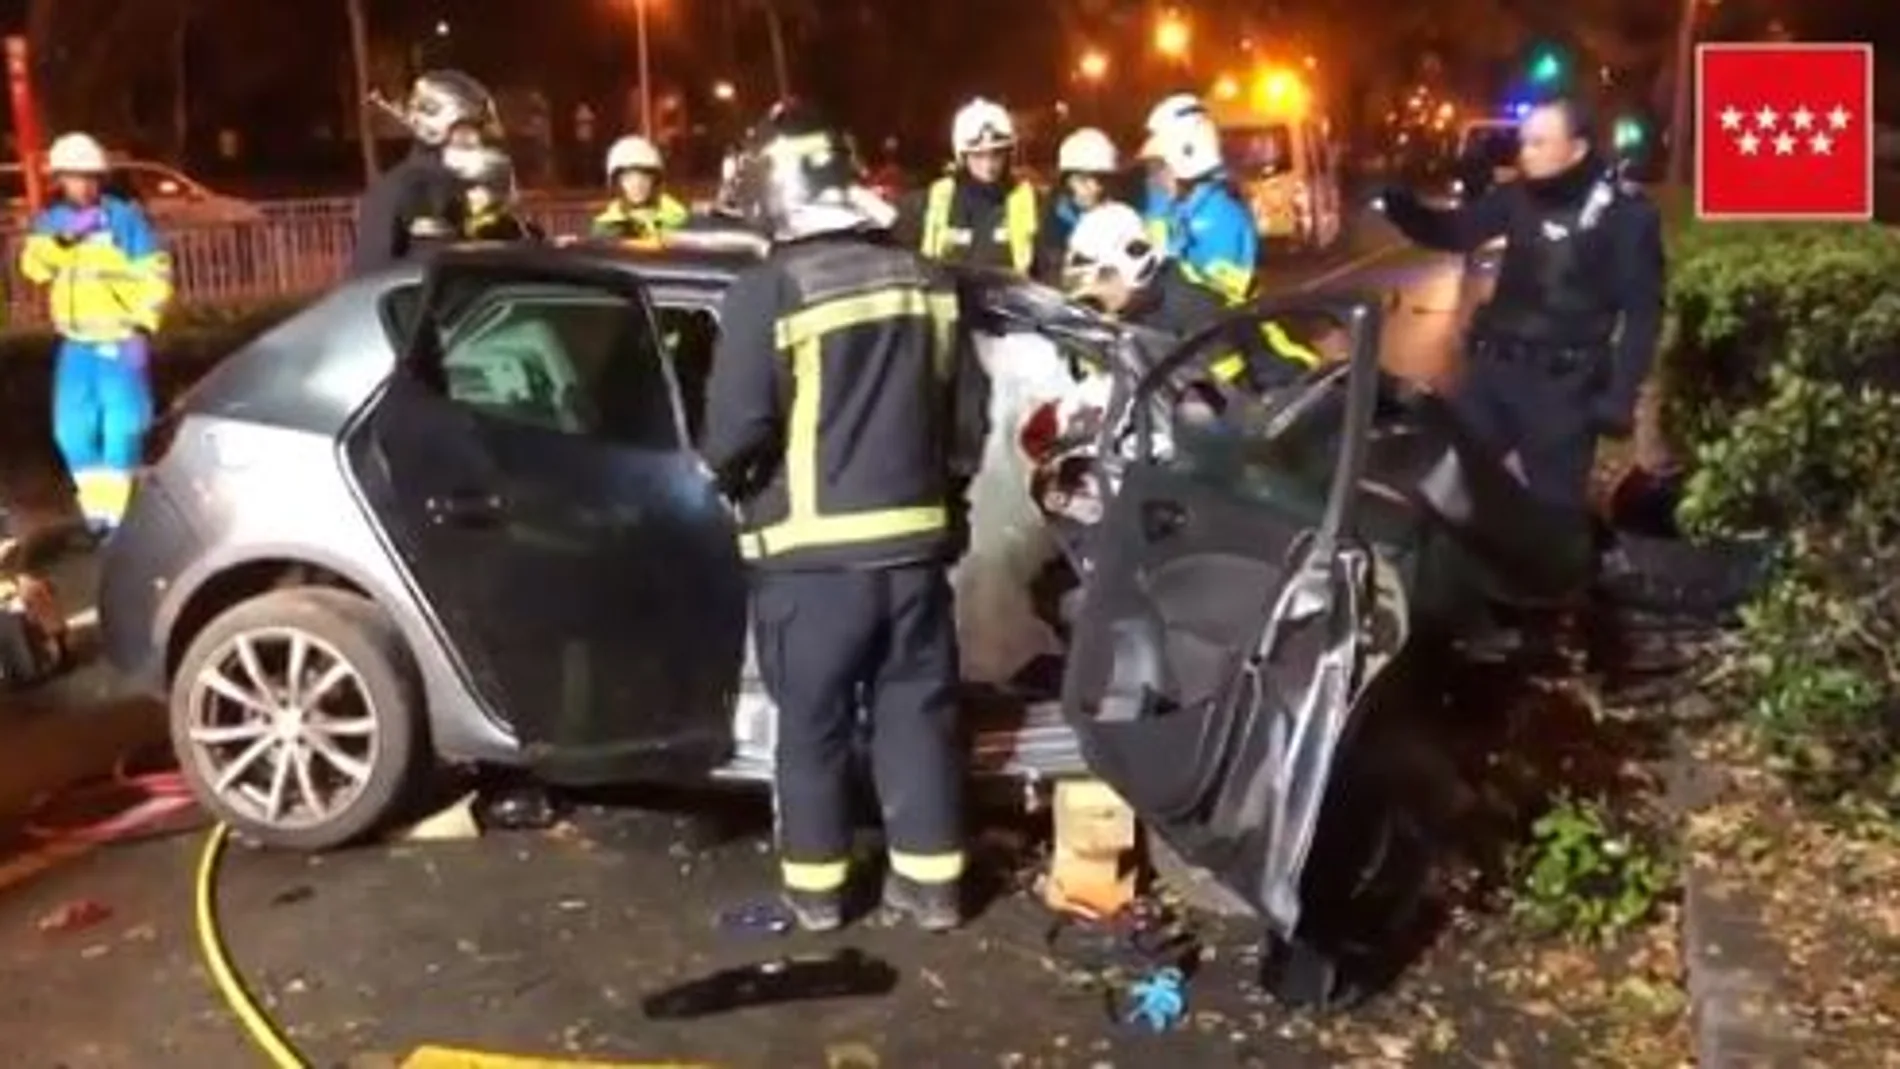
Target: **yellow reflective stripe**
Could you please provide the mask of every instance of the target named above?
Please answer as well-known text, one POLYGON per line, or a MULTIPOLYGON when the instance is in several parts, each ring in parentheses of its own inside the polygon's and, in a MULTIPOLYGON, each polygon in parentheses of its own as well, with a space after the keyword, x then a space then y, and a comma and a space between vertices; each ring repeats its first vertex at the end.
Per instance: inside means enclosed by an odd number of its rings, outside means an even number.
POLYGON ((844 887, 848 878, 849 866, 847 861, 808 863, 786 861, 781 863, 782 881, 788 890, 820 893, 838 890, 844 887))
POLYGON ((1166 248, 1169 238, 1169 230, 1168 223, 1165 217, 1157 216, 1146 219, 1146 230, 1150 239, 1155 245, 1166 248))
POLYGON ((932 258, 940 258, 946 250, 954 188, 954 179, 945 177, 932 182, 927 193, 920 245, 920 254, 932 258))
POLYGON ((895 874, 919 883, 932 884, 948 883, 960 879, 965 869, 965 856, 961 851, 932 854, 914 854, 893 850, 890 854, 890 867, 895 874))
POLYGON ((1006 205, 1006 226, 1013 264, 1016 270, 1026 273, 1032 267, 1035 250, 1035 239, 1039 224, 1037 200, 1034 188, 1028 183, 1018 183, 1009 195, 1006 205))
POLYGON ((1252 271, 1227 262, 1217 262, 1207 266, 1206 273, 1213 287, 1231 303, 1239 303, 1245 300, 1251 287, 1252 271))
POLYGON ((1318 366, 1322 361, 1321 355, 1316 351, 1296 341, 1276 322, 1268 321, 1262 325, 1262 333, 1267 343, 1277 355, 1310 368, 1318 366))
POLYGON ((1236 382, 1247 372, 1247 362, 1241 354, 1233 353, 1216 360, 1210 367, 1210 372, 1213 377, 1224 382, 1236 382))
POLYGON ((933 294, 919 289, 907 288, 874 291, 826 301, 790 314, 780 319, 775 329, 776 344, 780 349, 790 350, 807 341, 816 340, 831 333, 874 322, 907 317, 926 317, 955 320, 958 302, 953 294, 933 294))
POLYGON ((77 473, 74 477, 76 494, 82 515, 87 519, 116 523, 122 518, 128 505, 132 487, 132 481, 129 473, 103 468, 94 468, 77 473))
POLYGON ((741 546, 742 557, 754 560, 807 548, 861 544, 943 531, 950 521, 945 506, 911 506, 907 507, 789 519, 749 534, 741 546))

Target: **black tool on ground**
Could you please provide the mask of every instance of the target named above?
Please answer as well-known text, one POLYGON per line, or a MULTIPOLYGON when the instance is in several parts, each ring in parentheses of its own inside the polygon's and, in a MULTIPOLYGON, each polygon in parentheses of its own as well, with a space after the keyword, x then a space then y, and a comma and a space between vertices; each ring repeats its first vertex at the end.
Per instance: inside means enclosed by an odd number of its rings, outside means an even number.
POLYGON ((484 786, 477 796, 473 809, 477 823, 484 831, 501 830, 520 831, 543 830, 559 822, 568 811, 567 806, 546 787, 535 783, 510 780, 484 786))
POLYGON ((900 976, 893 966, 852 947, 828 955, 780 958, 724 970, 656 993, 642 1000, 643 1013, 650 1019, 665 1020, 693 1019, 761 1005, 887 995, 896 987, 900 976))
POLYGON ((1189 976, 1200 955, 1200 940, 1182 921, 1154 902, 1140 898, 1122 911, 1100 920, 1063 916, 1053 921, 1044 938, 1051 955, 1077 968, 1098 971, 1121 969, 1143 971, 1174 967, 1189 976))

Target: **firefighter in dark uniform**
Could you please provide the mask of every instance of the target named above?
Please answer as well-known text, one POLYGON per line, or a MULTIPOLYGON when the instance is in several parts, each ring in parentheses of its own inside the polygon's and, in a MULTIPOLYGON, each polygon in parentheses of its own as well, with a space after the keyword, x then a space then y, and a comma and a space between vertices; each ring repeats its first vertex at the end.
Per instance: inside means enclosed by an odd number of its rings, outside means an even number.
POLYGON ((1034 185, 1013 178, 1010 160, 1016 144, 1015 124, 1008 111, 992 101, 977 98, 959 110, 952 123, 953 170, 901 204, 895 229, 901 242, 933 259, 1031 273, 1035 263, 1040 210, 1034 185))
POLYGON ((465 184, 465 214, 462 226, 463 236, 472 241, 540 241, 546 236, 537 227, 517 214, 518 185, 514 166, 509 156, 498 148, 485 147, 465 160, 460 156, 452 158, 452 167, 465 184))
POLYGON ((1588 115, 1570 100, 1556 100, 1531 109, 1521 125, 1520 180, 1501 185, 1454 209, 1430 209, 1404 190, 1389 190, 1381 197, 1383 213, 1414 242, 1439 250, 1469 252, 1502 235, 1507 241, 1493 297, 1476 313, 1467 341, 1467 367, 1452 402, 1471 429, 1515 469, 1534 496, 1556 507, 1584 512, 1598 436, 1624 437, 1632 430, 1636 401, 1658 342, 1664 303, 1664 252, 1658 211, 1638 187, 1623 182, 1593 148, 1588 115))
POLYGON ((728 163, 720 209, 755 223, 774 243, 766 261, 736 279, 718 316, 722 327, 709 388, 705 459, 743 516, 744 550, 755 566, 754 632, 761 675, 779 710, 775 777, 784 896, 803 928, 825 931, 841 925, 851 840, 848 777, 861 701, 872 733, 872 761, 890 852, 885 905, 936 931, 961 923, 962 761, 954 696, 960 672, 948 567, 960 547, 959 502, 981 451, 985 389, 961 339, 954 287, 936 266, 885 238, 856 189, 858 170, 846 137, 799 106, 779 106, 753 131, 728 163))
POLYGON ((492 96, 481 83, 460 71, 433 71, 419 76, 398 115, 416 138, 411 153, 398 165, 382 174, 366 191, 360 205, 352 274, 376 270, 463 237, 467 215, 464 183, 456 171, 474 169, 478 154, 501 139, 500 119, 492 96))

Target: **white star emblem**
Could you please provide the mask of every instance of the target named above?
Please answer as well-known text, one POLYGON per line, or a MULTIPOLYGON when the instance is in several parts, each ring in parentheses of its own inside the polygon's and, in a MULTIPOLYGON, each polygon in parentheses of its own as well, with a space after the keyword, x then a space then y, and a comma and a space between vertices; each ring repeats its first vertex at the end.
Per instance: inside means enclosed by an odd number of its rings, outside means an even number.
POLYGON ((1733 106, 1729 106, 1722 111, 1719 116, 1721 125, 1724 130, 1736 130, 1740 128, 1745 117, 1742 112, 1733 106))
POLYGON ((1816 116, 1803 105, 1791 114, 1791 119, 1795 128, 1804 131, 1812 129, 1816 116))
POLYGON ((1794 152, 1796 145, 1796 138, 1785 133, 1774 138, 1775 151, 1777 155, 1790 155, 1794 152))
POLYGON ((1743 155, 1757 155, 1761 144, 1760 138, 1752 133, 1746 133, 1737 140, 1738 148, 1743 155))
POLYGON ((1825 133, 1816 133, 1809 141, 1810 148, 1816 155, 1829 155, 1834 141, 1825 133))
POLYGON ((1780 116, 1774 109, 1764 106, 1755 113, 1756 122, 1762 129, 1771 131, 1777 126, 1780 116))
POLYGON ((1827 114, 1828 122, 1831 128, 1837 131, 1845 130, 1848 126, 1851 117, 1850 112, 1838 105, 1827 114))

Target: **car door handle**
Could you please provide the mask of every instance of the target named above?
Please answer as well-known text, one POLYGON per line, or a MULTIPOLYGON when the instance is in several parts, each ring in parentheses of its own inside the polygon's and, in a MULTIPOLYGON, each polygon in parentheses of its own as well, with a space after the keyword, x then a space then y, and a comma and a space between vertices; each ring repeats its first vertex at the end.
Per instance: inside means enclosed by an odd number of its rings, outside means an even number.
POLYGON ((1176 534, 1187 524, 1189 517, 1187 509, 1178 503, 1166 500, 1145 502, 1141 507, 1141 528, 1144 539, 1150 543, 1160 542, 1176 534))
POLYGON ((431 522, 437 525, 482 528, 496 525, 501 519, 504 503, 499 494, 476 491, 459 491, 427 499, 425 506, 431 522))

